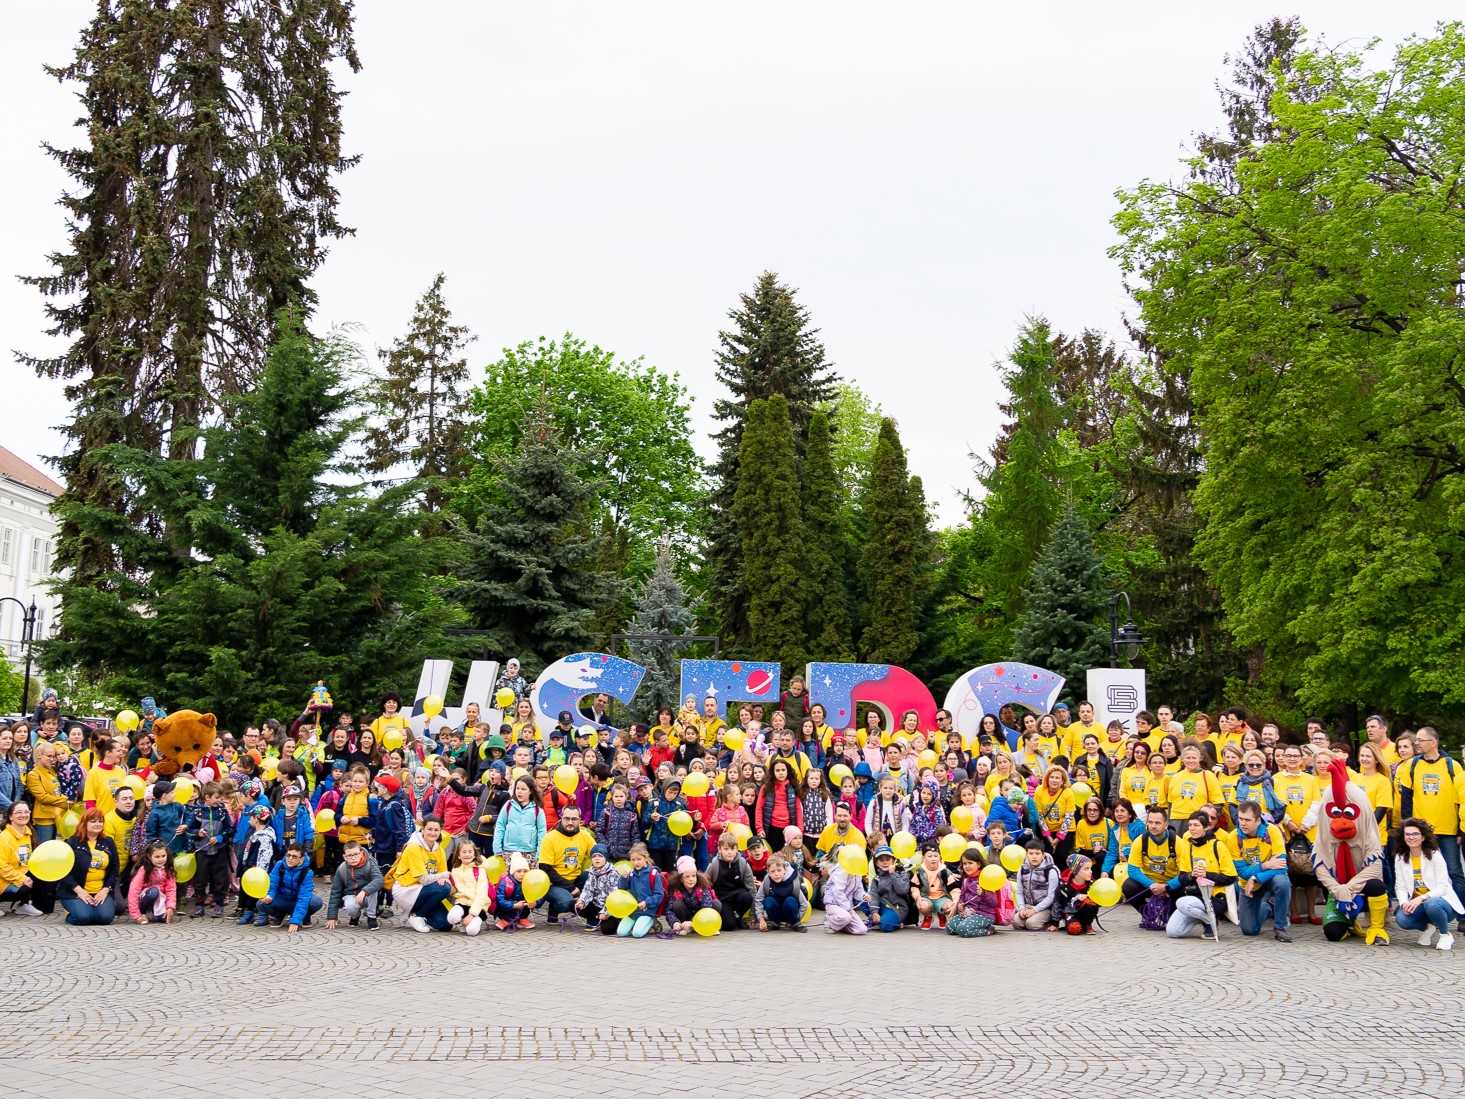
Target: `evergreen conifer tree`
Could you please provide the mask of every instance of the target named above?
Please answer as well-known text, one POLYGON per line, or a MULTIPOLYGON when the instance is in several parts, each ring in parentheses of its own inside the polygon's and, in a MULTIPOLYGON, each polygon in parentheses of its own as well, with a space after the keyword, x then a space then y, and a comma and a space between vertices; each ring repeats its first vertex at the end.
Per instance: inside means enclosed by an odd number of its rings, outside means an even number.
POLYGON ((760 659, 781 661, 788 668, 803 664, 804 636, 804 592, 799 578, 804 539, 800 508, 800 493, 793 431, 785 398, 777 394, 752 402, 739 454, 737 486, 732 518, 743 534, 742 571, 749 597, 748 609, 750 650, 760 659))
POLYGON ((923 498, 913 488, 907 472, 906 456, 894 421, 886 417, 881 423, 862 512, 865 537, 860 562, 860 574, 866 602, 866 619, 860 638, 861 657, 866 661, 904 665, 916 650, 919 641, 917 615, 923 594, 927 563, 922 559, 929 549, 923 498))
POLYGON ((806 651, 810 660, 845 662, 853 656, 846 562, 845 558, 847 533, 841 490, 836 474, 831 443, 831 427, 828 415, 820 409, 810 419, 802 483, 803 549, 802 583, 804 592, 806 651))
MULTIPOLYGON (((686 589, 676 575, 674 555, 669 537, 663 540, 658 549, 654 567, 643 588, 629 632, 646 635, 684 636, 693 633, 695 618, 686 589)), ((680 704, 680 662, 673 642, 637 642, 630 645, 631 658, 647 670, 637 693, 633 708, 638 719, 652 723, 660 706, 670 706, 675 714, 680 704)))
POLYGON ((1104 666, 1107 658, 1107 628, 1101 620, 1109 594, 1102 562, 1095 550, 1090 529, 1070 503, 1053 529, 1047 546, 1033 570, 1026 594, 1026 609, 1016 633, 1014 652, 1016 659, 1052 670, 1082 690, 1088 669, 1104 666))
POLYGON ((596 489, 576 473, 588 460, 560 446, 550 410, 543 401, 527 420, 516 455, 501 461, 496 486, 500 498, 486 506, 475 529, 464 534, 465 560, 460 569, 456 596, 467 606, 477 627, 487 632, 486 645, 499 651, 519 654, 527 676, 566 654, 587 648, 592 640, 591 622, 598 610, 619 597, 620 582, 596 569, 599 540, 587 531, 596 489))
POLYGON ((410 465, 422 487, 424 511, 438 513, 450 497, 450 487, 465 470, 465 453, 468 363, 460 353, 473 339, 465 326, 455 325, 443 294, 445 276, 440 272, 415 307, 409 332, 379 353, 386 372, 375 387, 373 398, 381 424, 368 437, 368 469, 381 473, 400 465, 410 465))
POLYGON ((726 642, 744 649, 751 639, 750 596, 742 560, 747 533, 732 518, 738 488, 742 439, 753 400, 779 395, 785 399, 797 457, 803 454, 809 421, 817 405, 832 398, 836 379, 806 309, 797 304, 793 290, 765 270, 751 293, 740 295, 740 307, 729 312, 733 327, 720 333, 716 376, 729 389, 729 396, 714 403, 714 418, 724 425, 715 436, 720 453, 713 467, 714 480, 706 511, 708 612, 717 616, 716 628, 726 642))

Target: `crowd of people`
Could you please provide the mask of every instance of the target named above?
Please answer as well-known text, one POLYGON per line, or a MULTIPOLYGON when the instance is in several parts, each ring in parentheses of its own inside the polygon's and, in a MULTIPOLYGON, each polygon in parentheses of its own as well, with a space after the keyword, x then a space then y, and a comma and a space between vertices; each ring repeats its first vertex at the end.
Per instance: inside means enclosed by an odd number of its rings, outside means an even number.
POLYGON ((1460 836, 1465 819, 1465 773, 1428 726, 1391 737, 1387 720, 1372 715, 1357 746, 1333 739, 1323 721, 1309 720, 1295 743, 1273 722, 1254 728, 1240 707, 1180 720, 1166 707, 1136 715, 1134 729, 1095 723, 1092 706, 983 716, 978 734, 964 738, 945 709, 929 731, 910 710, 889 730, 875 708, 855 727, 835 730, 796 677, 775 704, 723 709, 713 697, 659 710, 655 723, 614 725, 608 696, 592 699, 593 723, 567 710, 547 730, 536 723, 516 662, 494 688, 507 721, 491 728, 471 702, 461 723, 429 722, 429 735, 414 733, 394 692, 360 720, 344 706, 308 709, 288 727, 275 720, 218 735, 209 751, 179 774, 162 774, 152 729, 163 710, 147 698, 131 736, 67 719, 49 690, 33 717, 0 728, 0 914, 45 915, 59 902, 71 925, 234 918, 240 925, 378 929, 385 919, 422 933, 524 932, 545 923, 624 937, 804 929, 815 908, 827 934, 930 929, 970 938, 1015 930, 1090 934, 1104 909, 1129 904, 1148 930, 1219 938, 1223 922, 1288 943, 1294 924, 1319 924, 1334 942, 1358 931, 1338 906, 1352 895, 1312 858, 1325 772, 1340 758, 1370 806, 1386 843, 1383 871, 1392 922, 1446 951, 1465 924, 1460 836), (40 846, 59 839, 71 849, 59 880, 29 862, 40 846))

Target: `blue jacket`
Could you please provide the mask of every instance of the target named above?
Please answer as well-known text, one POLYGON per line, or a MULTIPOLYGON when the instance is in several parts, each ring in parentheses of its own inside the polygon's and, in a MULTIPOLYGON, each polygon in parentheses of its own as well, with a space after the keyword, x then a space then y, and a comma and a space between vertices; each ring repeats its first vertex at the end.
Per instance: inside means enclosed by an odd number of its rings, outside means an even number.
POLYGON ((495 914, 499 919, 511 921, 528 916, 530 906, 516 912, 512 906, 523 899, 522 884, 514 879, 511 873, 502 874, 496 889, 495 914))
MULTIPOLYGON (((1120 861, 1127 861, 1127 850, 1122 852, 1120 845, 1120 826, 1111 822, 1106 853, 1101 872, 1111 874, 1120 861)), ((1137 839, 1147 830, 1142 822, 1135 820, 1122 827, 1130 844, 1137 839)))
POLYGON ((654 849, 674 849, 680 846, 681 839, 670 832, 668 821, 669 816, 676 811, 685 811, 687 807, 685 799, 679 797, 670 801, 660 794, 656 794, 647 803, 643 810, 641 823, 646 837, 647 847, 654 849), (653 822, 652 813, 659 813, 662 819, 653 822))
MULTIPOLYGON (((305 845, 307 853, 312 851, 314 840, 314 828, 313 817, 303 800, 295 813, 293 842, 298 842, 305 845)), ((281 853, 288 841, 285 836, 286 814, 283 808, 272 817, 272 825, 281 853)))
POLYGON ((236 825, 233 839, 233 843, 246 843, 250 837, 251 828, 249 812, 256 806, 262 805, 273 810, 272 805, 262 792, 255 802, 245 807, 236 825))
POLYGON ((0 809, 7 809, 22 797, 24 786, 19 764, 14 760, 0 757, 0 809))
POLYGON ((201 854, 212 855, 229 849, 228 835, 232 830, 229 823, 226 807, 222 804, 212 807, 200 804, 193 810, 194 822, 195 850, 201 854))
POLYGON ((527 807, 522 807, 511 798, 500 812, 495 826, 494 841, 494 854, 504 855, 517 852, 537 856, 546 832, 546 820, 543 810, 538 804, 531 801, 527 807))
POLYGON ((147 817, 145 828, 145 838, 147 842, 164 842, 173 854, 192 851, 194 834, 198 829, 197 822, 186 806, 173 802, 155 805, 147 817), (188 829, 179 835, 175 833, 180 824, 188 829))
POLYGON ((301 925, 309 914, 309 904, 314 895, 312 872, 308 862, 304 862, 298 867, 293 869, 281 860, 270 872, 269 894, 272 907, 294 906, 286 923, 301 925))
POLYGON ((1013 809, 1009 801, 1003 797, 998 797, 992 800, 986 819, 988 828, 994 822, 1001 822, 1007 830, 1009 844, 1023 844, 1032 835, 1019 812, 1013 809))
POLYGON ((381 864, 391 861, 404 849, 414 830, 410 807, 406 798, 400 792, 390 797, 378 800, 372 826, 373 852, 381 864))
POLYGON ((621 877, 620 888, 629 891, 637 902, 644 902, 645 908, 644 913, 654 916, 658 912, 665 896, 665 889, 663 877, 654 867, 648 866, 621 877))

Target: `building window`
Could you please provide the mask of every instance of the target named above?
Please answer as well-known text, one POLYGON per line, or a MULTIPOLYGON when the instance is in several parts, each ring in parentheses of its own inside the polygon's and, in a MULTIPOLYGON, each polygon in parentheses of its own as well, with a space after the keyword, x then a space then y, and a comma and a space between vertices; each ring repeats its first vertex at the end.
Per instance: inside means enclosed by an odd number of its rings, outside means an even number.
POLYGON ((0 565, 7 565, 11 564, 12 552, 13 529, 7 527, 0 531, 0 565))
POLYGON ((33 640, 40 640, 45 638, 45 615, 46 613, 44 608, 37 608, 36 617, 34 625, 33 640))
POLYGON ((41 538, 34 538, 32 542, 32 550, 30 564, 30 569, 33 574, 40 570, 41 558, 41 552, 43 544, 41 538))

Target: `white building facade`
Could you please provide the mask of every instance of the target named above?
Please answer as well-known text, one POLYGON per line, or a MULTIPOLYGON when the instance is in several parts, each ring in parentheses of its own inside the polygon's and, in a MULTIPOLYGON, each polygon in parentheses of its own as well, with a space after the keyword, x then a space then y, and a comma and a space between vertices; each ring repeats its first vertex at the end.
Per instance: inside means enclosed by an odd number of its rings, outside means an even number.
MULTIPOLYGON (((56 617, 57 598, 44 587, 51 574, 58 528, 49 508, 62 489, 61 485, 8 450, 0 446, 0 596, 14 597, 28 609, 33 599, 37 609, 35 641, 50 636, 56 617)), ((0 645, 13 666, 20 667, 24 662, 24 613, 13 601, 0 602, 0 645)))

